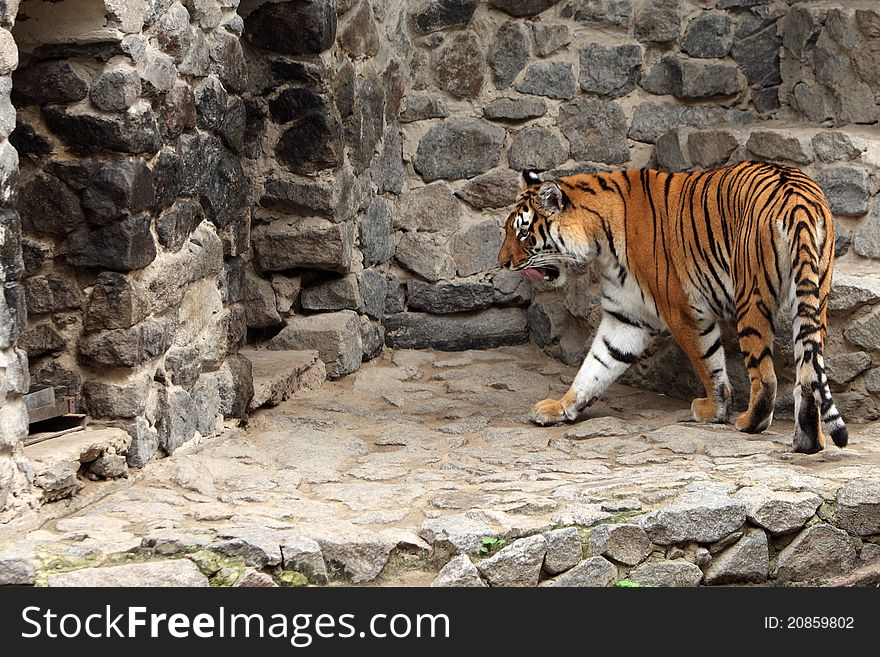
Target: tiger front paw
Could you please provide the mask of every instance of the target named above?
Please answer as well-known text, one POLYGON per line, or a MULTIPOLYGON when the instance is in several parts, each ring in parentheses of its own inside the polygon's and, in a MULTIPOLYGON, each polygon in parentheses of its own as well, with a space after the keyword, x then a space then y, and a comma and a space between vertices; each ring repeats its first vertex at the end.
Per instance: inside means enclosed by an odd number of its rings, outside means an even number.
POLYGON ((566 412, 564 405, 559 401, 552 399, 545 399, 535 404, 532 411, 532 421, 537 424, 543 426, 547 426, 559 424, 571 419, 566 412))

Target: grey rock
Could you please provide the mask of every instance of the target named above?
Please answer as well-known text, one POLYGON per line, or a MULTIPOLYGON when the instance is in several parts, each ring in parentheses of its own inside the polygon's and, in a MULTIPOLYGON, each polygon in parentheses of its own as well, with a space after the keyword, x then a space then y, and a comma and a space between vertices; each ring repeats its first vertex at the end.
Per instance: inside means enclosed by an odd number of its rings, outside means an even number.
POLYGON ((272 284, 267 280, 249 272, 245 275, 244 292, 244 308, 248 327, 263 328, 270 326, 276 326, 281 323, 281 317, 278 312, 275 300, 275 292, 272 288, 272 284))
POLYGON ((402 138, 399 129, 393 126, 387 126, 384 135, 382 149, 372 166, 372 180, 376 187, 379 194, 386 192, 399 195, 403 188, 406 174, 402 158, 402 138))
POLYGON ((255 266, 262 271, 280 271, 299 268, 311 268, 344 272, 350 269, 353 256, 354 230, 351 224, 321 225, 303 225, 299 222, 289 222, 277 221, 267 225, 258 227, 253 231, 252 238, 255 266))
POLYGON ((457 98, 471 99, 479 95, 483 85, 484 75, 484 62, 480 40, 475 32, 469 30, 451 35, 432 55, 432 66, 435 81, 438 87, 457 98))
POLYGON ((385 279, 377 270, 365 270, 357 273, 357 280, 361 301, 361 309, 365 314, 374 319, 381 319, 384 314, 386 287, 385 279))
POLYGON ((642 562, 650 555, 652 548, 651 543, 643 529, 637 525, 627 524, 606 524, 594 527, 590 533, 590 553, 607 557, 628 566, 634 566, 642 562))
POLYGON ((801 528, 816 512, 822 500, 817 494, 806 492, 787 492, 775 491, 765 486, 756 486, 741 488, 733 497, 745 504, 747 517, 750 522, 765 529, 774 535, 786 533, 801 528))
POLYGON ((869 350, 880 348, 880 311, 875 311, 866 317, 854 323, 850 328, 845 331, 845 335, 850 342, 869 350))
POLYGON ((163 402, 164 410, 160 419, 157 423, 159 446, 169 455, 185 443, 193 438, 196 430, 196 421, 195 408, 191 396, 184 390, 173 390, 163 402))
POLYGON ((739 146, 737 138, 729 132, 724 130, 703 130, 689 134, 688 139, 688 151, 690 162, 706 169, 726 164, 730 157, 739 146))
POLYGON ((399 120, 403 123, 407 123, 434 118, 445 118, 449 115, 449 111, 444 100, 442 98, 422 93, 415 93, 406 95, 399 114, 399 120))
POLYGON ((48 587, 201 587, 208 587, 208 580, 193 562, 187 559, 177 559, 152 562, 138 563, 109 567, 85 568, 64 573, 54 573, 49 575, 47 582, 48 587))
POLYGON ((853 144, 852 139, 845 132, 837 131, 822 131, 813 136, 812 145, 818 158, 822 161, 828 163, 833 162, 850 160, 858 158, 862 154, 863 149, 853 144))
POLYGON ((83 336, 79 342, 79 354, 86 364, 113 367, 133 367, 144 363, 163 354, 170 347, 172 329, 170 320, 148 320, 129 328, 103 331, 83 336))
POLYGON ((682 560, 647 562, 630 571, 629 579, 644 586, 659 587, 691 587, 698 586, 702 580, 703 574, 699 567, 692 563, 682 560))
POLYGON ((710 64, 682 59, 669 55, 658 62, 641 78, 640 85, 651 93, 664 95, 670 94, 680 98, 704 98, 721 95, 735 95, 742 89, 736 73, 736 67, 724 64, 714 63, 710 64))
POLYGON ((88 472, 101 478, 106 479, 113 479, 127 476, 128 472, 128 467, 125 455, 121 455, 105 453, 93 461, 88 464, 88 472))
POLYGON ((816 175, 816 180, 825 192, 831 211, 835 214, 847 216, 861 216, 867 212, 869 195, 868 186, 868 175, 864 169, 848 166, 839 166, 837 167, 824 168, 816 175))
POLYGON ((292 172, 308 175, 327 169, 335 168, 343 163, 343 139, 342 128, 327 99, 323 98, 317 104, 282 134, 275 148, 275 153, 279 160, 292 172))
POLYGON ((521 189, 521 183, 520 174, 506 169, 495 169, 469 180, 454 194, 459 198, 478 210, 503 208, 511 206, 514 202, 521 189))
POLYGON ((805 529, 797 535, 793 541, 778 554, 776 566, 772 573, 778 580, 797 582, 820 581, 824 578, 849 572, 855 566, 857 555, 851 539, 845 531, 823 524, 817 524, 805 529))
POLYGON ((217 426, 217 421, 220 410, 221 401, 218 377, 213 374, 208 374, 201 377, 192 390, 191 394, 194 410, 196 428, 202 436, 209 436, 214 434, 217 426))
POLYGON ((775 24, 746 38, 735 40, 731 52, 731 56, 745 75, 748 84, 752 86, 769 87, 782 83, 779 53, 781 40, 777 35, 777 28, 775 24))
POLYGON ((254 392, 252 365, 246 358, 236 355, 228 357, 220 368, 218 382, 221 399, 221 411, 225 417, 244 417, 254 392))
POLYGON ((580 88, 585 91, 614 98, 630 93, 634 88, 642 66, 643 52, 642 46, 638 44, 626 44, 606 46, 593 42, 580 50, 580 88))
POLYGON ((302 572, 311 582, 326 583, 327 579, 326 567, 319 544, 314 540, 295 531, 249 526, 243 526, 220 530, 217 535, 224 540, 207 547, 230 556, 241 557, 249 565, 259 568, 272 567, 282 565, 285 570, 296 570, 302 572))
MULTIPOLYGON (((300 295, 300 303, 305 310, 358 310, 363 306, 357 278, 353 273, 345 276, 330 279, 313 286, 303 288, 300 295)), ((273 309, 274 307, 274 293, 273 295, 273 309)))
POLYGON ((34 586, 36 579, 36 575, 33 560, 25 553, 19 553, 13 549, 0 554, 0 586, 34 586))
POLYGON ((19 191, 19 198, 17 206, 24 232, 31 233, 66 234, 78 227, 85 220, 78 196, 66 185, 56 177, 42 173, 37 174, 23 182, 19 191))
POLYGON ((825 361, 825 369, 828 379, 833 383, 844 385, 866 370, 871 367, 872 359, 866 352, 856 352, 841 354, 829 354, 825 361))
POLYGON ((632 0, 576 0, 564 6, 562 10, 562 16, 566 18, 571 17, 580 22, 606 24, 617 27, 628 28, 631 20, 633 11, 632 0))
POLYGON ((449 284, 434 285, 417 281, 410 281, 407 285, 407 297, 410 310, 420 310, 436 314, 471 311, 490 307, 494 300, 494 288, 489 283, 475 283, 457 282, 449 284))
POLYGON ((419 535, 435 549, 453 554, 478 554, 481 544, 481 539, 485 537, 498 537, 498 532, 482 518, 473 516, 469 514, 454 514, 454 515, 428 519, 424 521, 419 531, 419 535))
POLYGON ((551 62, 536 62, 529 65, 523 76, 514 86, 518 92, 543 96, 555 99, 569 100, 575 96, 576 90, 574 75, 571 65, 563 62, 555 61, 551 62))
POLYGON ((618 578, 618 571, 616 566, 600 556, 586 558, 573 568, 550 580, 547 586, 556 587, 609 587, 614 585, 618 578))
POLYGON ((433 348, 450 351, 487 348, 528 342, 528 330, 525 311, 518 308, 498 308, 473 313, 437 316, 426 313, 400 313, 385 318, 386 345, 396 348, 411 349, 433 348))
POLYGON ((458 228, 461 212, 458 202, 453 194, 452 190, 447 183, 438 181, 402 194, 394 218, 394 228, 412 231, 438 232, 447 234, 453 232, 458 228))
POLYGON ((200 128, 208 130, 217 129, 224 118, 229 98, 227 92, 218 78, 213 74, 197 82, 193 89, 194 99, 196 104, 198 116, 198 124, 200 128))
POLYGON ((671 130, 680 126, 700 127, 710 125, 715 126, 725 124, 746 124, 752 120, 752 116, 746 112, 738 110, 725 110, 715 107, 701 107, 697 106, 685 107, 664 103, 647 103, 642 103, 636 107, 628 136, 632 139, 649 143, 654 143, 657 138, 671 130))
POLYGON ((158 434, 143 417, 138 417, 131 421, 115 422, 114 424, 127 431, 131 437, 132 441, 126 454, 126 460, 129 467, 142 468, 158 450, 158 434))
POLYGON ((89 94, 89 80, 82 70, 69 60, 50 59, 35 62, 25 66, 20 66, 12 75, 13 86, 12 96, 18 106, 33 104, 42 105, 49 102, 68 103, 80 101, 89 94))
POLYGON ((505 134, 503 129, 478 119, 468 118, 452 118, 430 129, 420 140, 412 165, 427 183, 443 178, 448 179, 469 178, 487 171, 497 164, 505 134))
MULTIPOLYGON (((833 276, 832 286, 829 298, 829 311, 833 314, 845 314, 865 304, 872 304, 880 299, 880 281, 876 281, 871 277, 843 273, 837 270, 833 276)), ((880 257, 880 249, 877 256, 880 257)))
POLYGON ((386 262, 393 257, 396 249, 392 234, 392 215, 390 205, 383 199, 377 196, 370 204, 359 226, 360 246, 365 266, 370 266, 386 262))
POLYGON ((537 52, 539 56, 546 57, 571 43, 571 33, 567 24, 542 21, 532 23, 532 28, 537 52))
POLYGON ((645 5, 635 13, 633 21, 633 35, 641 41, 650 42, 666 42, 676 40, 679 35, 681 18, 678 0, 659 0, 645 5))
POLYGON ((494 40, 489 48, 487 60, 491 70, 493 82, 496 88, 500 90, 509 86, 524 67, 529 57, 529 38, 528 31, 522 23, 515 21, 506 21, 496 31, 494 40))
POLYGON ((437 576, 431 583, 430 587, 486 587, 487 585, 482 579, 477 568, 466 554, 461 554, 452 558, 439 572, 437 576))
POLYGON ((761 158, 772 160, 788 160, 800 164, 808 164, 813 161, 813 157, 809 141, 805 138, 773 131, 756 131, 752 132, 746 144, 749 151, 761 158))
POLYGON ((765 533, 758 529, 749 529, 740 540, 722 552, 714 556, 705 569, 705 583, 710 585, 719 584, 761 583, 767 580, 769 568, 769 550, 767 537, 765 533))
POLYGON ((838 491, 835 502, 835 524, 850 533, 859 536, 867 536, 880 533, 880 482, 868 479, 856 479, 848 483, 838 491))
POLYGON ((729 53, 733 42, 732 33, 732 26, 729 16, 723 12, 704 12, 689 22, 682 38, 681 47, 683 51, 694 57, 707 58, 724 57, 729 53))
POLYGON ((497 267, 497 256, 502 243, 502 237, 501 230, 493 219, 472 225, 458 232, 450 242, 450 249, 459 277, 465 277, 497 267))
POLYGON ((654 159, 658 168, 667 171, 680 171, 688 169, 692 166, 688 151, 688 136, 683 130, 674 129, 659 137, 656 141, 654 151, 654 159))
POLYGON ((428 280, 434 282, 443 279, 451 279, 455 272, 455 264, 449 256, 444 246, 440 245, 435 237, 418 233, 403 233, 396 247, 395 258, 401 265, 428 280))
POLYGON ((489 0, 489 5, 515 17, 523 17, 534 16, 557 4, 560 0, 489 0))
POLYGON ((246 569, 233 584, 233 587, 258 588, 270 588, 278 586, 270 575, 258 571, 253 569, 246 569))
POLYGON ((340 47, 354 59, 366 57, 375 57, 379 51, 379 36, 374 15, 369 2, 362 0, 349 18, 345 26, 339 31, 338 40, 340 47))
POLYGON ((542 116, 547 112, 546 101, 540 98, 525 96, 517 97, 503 97, 494 99, 483 108, 483 117, 491 120, 517 122, 524 121, 542 116))
POLYGON ((583 558, 583 551, 578 530, 575 526, 546 532, 543 534, 546 541, 546 551, 543 568, 545 572, 551 575, 555 575, 571 569, 577 565, 583 558))
POLYGON ((161 142, 155 116, 149 104, 139 101, 125 112, 108 115, 81 105, 71 106, 49 105, 43 108, 43 115, 49 129, 60 137, 77 154, 86 155, 108 150, 137 154, 157 152, 161 146, 161 142))
POLYGON ((178 251, 185 245, 193 231, 198 227, 205 217, 201 204, 187 199, 181 199, 161 214, 156 220, 156 231, 160 244, 173 251, 178 251))
POLYGON ((47 354, 56 353, 62 351, 68 342, 65 339, 55 328, 51 322, 47 321, 31 326, 24 330, 21 336, 19 344, 20 348, 24 350, 30 359, 34 359, 47 354))
POLYGON ((405 288, 400 282, 397 277, 392 274, 386 274, 386 286, 385 309, 387 313, 398 313, 405 311, 405 288))
POLYGON ((361 341, 360 324, 357 314, 349 310, 304 317, 292 318, 284 329, 268 342, 267 348, 271 350, 302 350, 313 349, 319 351, 319 356, 326 366, 328 378, 336 378, 356 371, 360 367, 363 346, 361 341))
POLYGON ((410 23, 417 34, 428 34, 435 31, 448 28, 462 27, 468 24, 478 4, 477 0, 422 0, 413 7, 408 7, 410 23))
POLYGON ((649 427, 612 417, 602 417, 590 418, 579 422, 565 433, 566 438, 574 440, 581 440, 595 438, 637 434, 649 430, 649 427))
POLYGON ((256 46, 272 51, 288 54, 317 54, 330 48, 335 41, 337 24, 335 3, 331 0, 317 0, 308 3, 291 5, 274 3, 263 4, 245 18, 245 38, 256 46), (298 39, 289 39, 292 32, 298 35, 298 39))
MULTIPOLYGON (((880 205, 875 205, 868 219, 864 221, 855 233, 853 237, 853 247, 856 253, 865 257, 876 259, 880 259, 880 205)), ((863 281, 865 285, 868 283, 863 281)))
POLYGON ((139 381, 126 385, 114 384, 96 380, 84 381, 81 391, 83 408, 94 418, 132 418, 143 414, 147 402, 148 385, 146 381, 139 381))
POLYGON ((134 214, 152 207, 155 201, 151 171, 140 158, 117 159, 112 164, 98 167, 82 191, 82 203, 88 222, 99 225, 104 225, 120 217, 134 214))
POLYGON ((691 541, 701 543, 711 543, 739 528, 746 519, 746 509, 743 503, 711 489, 702 490, 681 494, 665 507, 641 517, 638 524, 646 531, 652 542, 664 545, 691 541))
POLYGON ((516 272, 512 272, 508 270, 501 270, 494 275, 492 279, 492 284, 495 291, 495 303, 503 305, 517 305, 524 306, 528 305, 532 297, 531 288, 527 280, 523 276, 516 272))
POLYGON ((480 562, 477 566, 480 573, 492 587, 513 587, 536 586, 538 582, 544 557, 546 553, 546 540, 542 534, 525 538, 519 539, 508 545, 492 556, 480 562))
POLYGON ((85 330, 129 328, 145 319, 149 313, 149 301, 145 290, 128 276, 114 272, 103 272, 98 275, 89 298, 84 323, 85 330))
POLYGON ((385 330, 383 325, 379 321, 373 322, 362 318, 361 329, 361 335, 364 360, 370 360, 380 355, 384 349, 385 341, 385 330))
POLYGON ((541 126, 529 126, 520 131, 515 135, 508 154, 508 162, 511 168, 517 170, 546 170, 554 168, 568 159, 568 148, 563 145, 554 131, 549 128, 541 126))
POLYGON ((362 530, 358 531, 330 532, 324 531, 312 537, 319 543, 326 562, 339 564, 350 577, 353 583, 367 582, 376 578, 388 562, 389 556, 396 543, 374 532, 362 530))
POLYGON ((572 159, 615 164, 621 164, 629 160, 629 148, 626 137, 626 120, 622 109, 612 101, 605 101, 583 97, 579 97, 573 101, 562 105, 559 110, 558 126, 571 144, 570 152, 572 159))
POLYGON ((104 71, 94 83, 90 92, 90 99, 98 108, 109 111, 124 111, 131 107, 140 95, 142 90, 140 76, 136 70, 128 66, 118 66, 104 71))
POLYGON ((98 228, 85 227, 73 232, 69 237, 67 259, 68 264, 81 267, 91 267, 121 271, 127 271, 144 268, 156 259, 157 251, 150 229, 151 221, 149 215, 141 214, 98 228))
POLYGON ((28 316, 79 308, 82 304, 82 292, 74 280, 53 276, 33 276, 23 281, 27 303, 28 316))
POLYGON ((360 199, 358 193, 359 181, 355 179, 353 172, 346 168, 341 170, 330 179, 314 178, 299 178, 291 179, 270 177, 265 181, 263 194, 259 203, 266 207, 277 207, 308 215, 317 214, 328 219, 333 223, 342 223, 354 217, 360 199))
POLYGON ((864 378, 865 387, 867 391, 875 395, 880 395, 880 367, 876 367, 868 371, 864 378))

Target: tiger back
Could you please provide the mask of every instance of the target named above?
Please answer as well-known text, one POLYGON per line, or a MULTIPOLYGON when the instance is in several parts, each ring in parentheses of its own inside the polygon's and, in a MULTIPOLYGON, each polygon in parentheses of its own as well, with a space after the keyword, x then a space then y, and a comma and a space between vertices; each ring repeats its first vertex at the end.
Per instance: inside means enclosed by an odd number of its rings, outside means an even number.
POLYGON ((560 400, 546 399, 534 405, 533 420, 541 425, 572 421, 637 359, 659 333, 668 330, 687 356, 705 389, 705 396, 693 401, 691 408, 696 421, 725 422, 731 397, 719 321, 733 319, 751 383, 749 407, 734 420, 739 431, 759 433, 771 424, 778 385, 772 359, 775 320, 779 312, 790 313, 796 365, 794 450, 811 454, 825 448, 825 430, 839 447, 847 444, 847 429, 833 402, 824 367, 827 302, 831 283, 834 239, 833 218, 821 188, 800 170, 765 162, 745 162, 709 171, 669 173, 646 169, 576 175, 542 182, 532 171, 523 173, 523 190, 507 220, 498 265, 522 272, 530 280, 555 280, 566 263, 594 263, 602 277, 602 316, 594 341, 568 392, 560 400))

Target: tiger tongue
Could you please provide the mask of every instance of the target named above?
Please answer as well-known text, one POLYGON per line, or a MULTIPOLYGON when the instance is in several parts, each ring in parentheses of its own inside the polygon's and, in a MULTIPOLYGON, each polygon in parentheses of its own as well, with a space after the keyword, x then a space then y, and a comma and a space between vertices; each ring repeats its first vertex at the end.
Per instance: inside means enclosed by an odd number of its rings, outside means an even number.
POLYGON ((533 281, 543 281, 545 276, 544 271, 539 269, 533 268, 529 268, 521 271, 521 273, 527 278, 533 281))

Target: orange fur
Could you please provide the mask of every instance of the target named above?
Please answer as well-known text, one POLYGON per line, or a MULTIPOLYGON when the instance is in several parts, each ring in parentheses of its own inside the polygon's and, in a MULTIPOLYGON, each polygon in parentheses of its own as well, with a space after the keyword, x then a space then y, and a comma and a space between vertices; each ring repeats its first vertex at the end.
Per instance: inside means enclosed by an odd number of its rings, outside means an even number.
MULTIPOLYGON (((746 162, 710 171, 669 173, 647 169, 575 175, 553 181, 526 185, 508 221, 498 264, 516 269, 555 267, 554 250, 561 265, 567 260, 601 260, 610 269, 605 276, 634 279, 648 308, 670 332, 689 359, 707 394, 692 405, 697 420, 722 421, 730 393, 726 380, 708 368, 709 358, 721 345, 705 345, 705 337, 717 318, 728 316, 734 318, 751 382, 750 407, 735 420, 739 429, 753 432, 765 429, 771 418, 777 383, 772 361, 774 322, 778 310, 787 308, 786 290, 794 289, 795 319, 802 328, 795 340, 804 350, 798 364, 798 380, 804 387, 799 428, 807 433, 795 437, 795 449, 814 452, 823 447, 822 421, 829 422, 831 404, 822 357, 834 246, 834 220, 820 187, 797 169, 761 162, 746 162), (533 218, 525 231, 515 225, 517 216, 533 218)), ((846 444, 846 429, 842 426, 834 442, 846 444)), ((572 402, 570 396, 557 403, 563 411, 572 402)))

